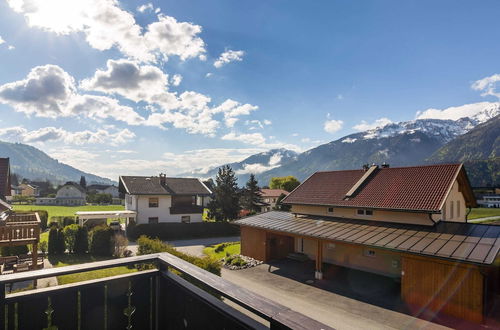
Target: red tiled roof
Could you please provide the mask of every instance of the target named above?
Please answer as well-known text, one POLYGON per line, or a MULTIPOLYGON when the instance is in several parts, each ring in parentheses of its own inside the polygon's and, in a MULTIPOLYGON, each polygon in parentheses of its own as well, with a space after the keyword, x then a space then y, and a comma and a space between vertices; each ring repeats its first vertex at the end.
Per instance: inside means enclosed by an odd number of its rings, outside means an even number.
POLYGON ((10 188, 10 173, 9 162, 9 158, 0 158, 0 198, 2 197, 9 196, 11 195, 10 188))
POLYGON ((363 175, 366 171, 360 170, 332 171, 315 173, 285 198, 282 202, 289 204, 327 205, 345 207, 376 208, 438 212, 459 172, 464 170, 462 164, 446 164, 444 165, 437 165, 393 168, 380 168, 374 172, 351 198, 346 199, 345 195, 363 175))
POLYGON ((282 194, 288 195, 290 193, 285 190, 281 189, 261 189, 261 196, 264 197, 278 197, 282 194))

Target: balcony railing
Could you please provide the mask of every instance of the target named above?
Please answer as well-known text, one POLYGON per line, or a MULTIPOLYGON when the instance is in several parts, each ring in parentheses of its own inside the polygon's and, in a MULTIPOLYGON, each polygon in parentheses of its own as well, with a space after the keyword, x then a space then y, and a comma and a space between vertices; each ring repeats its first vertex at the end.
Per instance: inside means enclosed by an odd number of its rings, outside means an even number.
POLYGON ((202 206, 194 205, 181 205, 177 206, 174 206, 170 207, 170 214, 202 214, 204 209, 202 206))
POLYGON ((163 253, 56 268, 46 269, 0 277, 0 328, 9 329, 185 329, 329 329, 329 327, 292 310, 218 277, 170 254, 163 253), (5 287, 11 283, 121 266, 130 266, 139 264, 155 264, 155 269, 123 275, 71 284, 28 291, 6 295, 5 287), (223 300, 229 300, 238 305, 238 310, 226 304, 223 300))

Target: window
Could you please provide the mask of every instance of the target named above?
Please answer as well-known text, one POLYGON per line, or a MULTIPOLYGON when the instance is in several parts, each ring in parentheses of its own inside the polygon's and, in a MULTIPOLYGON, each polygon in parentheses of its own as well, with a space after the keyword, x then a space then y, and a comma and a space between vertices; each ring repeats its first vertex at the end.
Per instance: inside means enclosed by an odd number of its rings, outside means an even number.
POLYGON ((373 214, 373 211, 371 210, 358 209, 357 211, 357 215, 370 216, 374 215, 373 214))
POLYGON ((334 208, 332 207, 328 207, 327 209, 327 213, 333 213, 334 212, 334 208))
POLYGON ((157 208, 159 204, 159 202, 158 198, 149 198, 149 207, 152 208, 157 208))
POLYGON ((190 216, 181 216, 181 222, 184 223, 190 223, 190 216))
POLYGON ((364 256, 371 257, 375 257, 375 251, 373 250, 368 249, 364 249, 364 256))
POLYGON ((159 218, 157 217, 149 217, 148 219, 148 223, 151 224, 158 224, 159 220, 159 218))

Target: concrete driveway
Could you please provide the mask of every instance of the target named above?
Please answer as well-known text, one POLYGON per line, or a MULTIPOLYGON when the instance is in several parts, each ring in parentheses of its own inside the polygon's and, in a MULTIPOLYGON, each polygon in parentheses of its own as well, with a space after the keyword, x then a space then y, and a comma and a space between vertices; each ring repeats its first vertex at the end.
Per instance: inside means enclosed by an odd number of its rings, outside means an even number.
MULTIPOLYGON (((253 268, 235 271, 222 269, 222 277, 227 280, 239 285, 301 313, 337 329, 447 329, 442 326, 401 313, 351 298, 343 294, 337 294, 319 287, 321 283, 326 284, 326 280, 314 282, 310 284, 305 283, 303 275, 299 274, 299 278, 293 278, 287 277, 287 270, 279 264, 275 265, 263 264, 253 268)), ((315 278, 313 272, 308 280, 315 278)), ((383 295, 382 291, 373 295, 383 295)))
MULTIPOLYGON (((204 256, 203 251, 204 248, 211 245, 218 244, 226 242, 233 242, 240 241, 240 236, 231 236, 229 237, 222 237, 204 238, 183 240, 164 241, 173 246, 178 250, 185 253, 195 256, 204 256)), ((136 256, 138 248, 136 242, 131 242, 128 247, 129 251, 130 249, 136 256)))

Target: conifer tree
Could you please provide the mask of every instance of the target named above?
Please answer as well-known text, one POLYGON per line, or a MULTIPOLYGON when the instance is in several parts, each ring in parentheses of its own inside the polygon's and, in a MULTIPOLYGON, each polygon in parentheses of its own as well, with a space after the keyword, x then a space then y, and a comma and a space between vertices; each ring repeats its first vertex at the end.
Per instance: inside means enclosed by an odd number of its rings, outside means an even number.
POLYGON ((239 194, 237 184, 237 180, 234 172, 228 164, 219 169, 215 182, 214 193, 214 198, 208 205, 209 210, 208 215, 209 217, 218 221, 230 221, 236 219, 240 210, 239 203, 239 194))
POLYGON ((262 198, 260 189, 258 185, 258 181, 255 178, 254 174, 250 174, 249 180, 247 182, 243 193, 242 200, 242 204, 243 208, 256 213, 261 211, 262 198))

